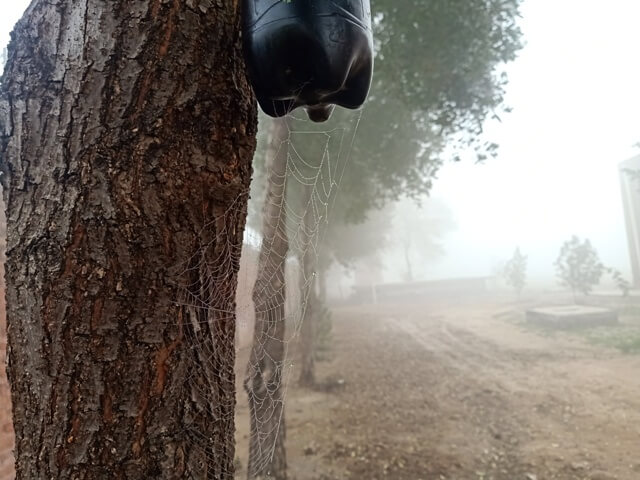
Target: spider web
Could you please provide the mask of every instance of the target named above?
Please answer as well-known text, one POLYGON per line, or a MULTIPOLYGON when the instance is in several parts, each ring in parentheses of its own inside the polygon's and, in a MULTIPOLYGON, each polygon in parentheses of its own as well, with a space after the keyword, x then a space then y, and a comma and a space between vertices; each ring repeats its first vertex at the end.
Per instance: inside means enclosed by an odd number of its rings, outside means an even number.
MULTIPOLYGON (((263 178, 253 182, 252 191, 267 190, 264 185, 269 178, 282 194, 265 198, 263 194, 254 194, 249 209, 276 213, 265 220, 276 223, 275 234, 268 238, 257 228, 246 228, 242 247, 228 242, 234 235, 226 235, 231 218, 237 216, 239 207, 235 205, 217 214, 203 229, 200 245, 188 264, 178 268, 182 294, 178 302, 187 313, 180 327, 190 351, 191 371, 184 382, 193 399, 183 413, 190 443, 188 467, 196 478, 207 478, 207 464, 224 440, 205 434, 200 426, 233 421, 228 412, 234 412, 235 398, 234 365, 229 361, 228 346, 233 344, 231 336, 251 333, 257 317, 268 319, 255 336, 252 355, 247 366, 247 376, 267 379, 261 391, 250 390, 249 396, 259 414, 251 409, 251 420, 257 433, 250 439, 253 453, 249 463, 251 478, 269 478, 269 468, 284 437, 283 413, 287 388, 296 371, 295 346, 299 338, 315 287, 315 271, 323 232, 328 223, 340 182, 348 163, 362 113, 336 112, 326 124, 315 124, 303 118, 302 114, 290 113, 281 121, 284 127, 278 138, 271 138, 271 147, 256 152, 266 158, 263 178), (238 268, 242 249, 243 261, 238 277, 239 289, 236 297, 229 279, 238 268), (284 288, 273 288, 278 270, 284 270, 284 288), (276 172, 272 167, 275 157, 284 158, 284 169, 276 172), (289 245, 284 256, 281 248, 273 248, 280 241, 289 245), (256 284, 256 273, 261 271, 269 272, 256 284), (278 354, 273 356, 274 347, 278 354)), ((239 345, 241 359, 243 346, 239 345)), ((238 199, 249 194, 245 191, 238 199)))

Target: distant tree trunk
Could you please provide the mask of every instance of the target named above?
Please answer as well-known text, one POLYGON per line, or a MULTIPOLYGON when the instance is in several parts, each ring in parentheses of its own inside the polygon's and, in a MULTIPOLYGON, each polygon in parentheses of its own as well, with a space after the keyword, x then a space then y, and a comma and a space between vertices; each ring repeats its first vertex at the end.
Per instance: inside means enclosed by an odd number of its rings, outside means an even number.
POLYGON ((267 185, 263 211, 262 241, 257 276, 253 291, 253 298, 255 309, 255 323, 252 349, 244 384, 249 399, 250 419, 250 442, 248 466, 248 479, 267 478, 277 480, 286 480, 286 463, 283 370, 285 347, 285 266, 289 247, 286 228, 287 221, 285 208, 287 149, 281 148, 287 137, 288 128, 284 119, 274 119, 272 124, 266 157, 267 185))
MULTIPOLYGON (((313 386, 315 382, 314 342, 315 332, 315 317, 317 308, 316 279, 314 274, 315 262, 315 250, 311 247, 313 227, 311 223, 314 208, 307 208, 303 217, 302 234, 302 242, 303 247, 300 253, 300 259, 302 273, 301 278, 301 284, 303 304, 300 347, 301 359, 301 367, 299 379, 299 385, 307 387, 313 386)), ((311 198, 313 186, 307 186, 307 198, 311 198)))
POLYGON ((131 0, 125 2, 33 1, 15 31, 0 92, 0 151, 8 234, 6 271, 9 371, 12 393, 18 480, 57 479, 233 479, 234 450, 234 301, 255 138, 255 102, 245 78, 240 38, 238 2, 131 0))
MULTIPOLYGON (((316 326, 315 326, 317 306, 317 299, 313 285, 316 279, 310 278, 312 283, 305 295, 305 303, 301 328, 301 367, 299 379, 299 385, 306 387, 310 387, 315 385, 315 363, 314 354, 315 334, 316 326)), ((305 267, 309 266, 306 263, 305 267)))
POLYGON ((325 267, 318 270, 317 281, 318 289, 317 287, 318 293, 318 300, 320 304, 325 304, 327 301, 327 277, 328 267, 325 267))
POLYGON ((403 243, 403 247, 405 259, 406 267, 405 278, 407 282, 413 282, 412 262, 411 264, 410 253, 411 241, 407 238, 403 243))

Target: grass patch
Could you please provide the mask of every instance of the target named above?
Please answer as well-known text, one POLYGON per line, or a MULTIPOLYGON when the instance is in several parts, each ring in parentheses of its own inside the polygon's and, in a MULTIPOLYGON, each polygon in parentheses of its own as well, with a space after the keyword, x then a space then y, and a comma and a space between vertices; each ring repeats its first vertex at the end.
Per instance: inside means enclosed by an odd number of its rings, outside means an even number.
POLYGON ((524 312, 521 310, 513 309, 504 310, 493 314, 493 318, 499 320, 514 324, 520 324, 524 322, 525 318, 524 312))
POLYGON ((619 313, 622 315, 626 315, 634 317, 640 318, 640 305, 634 304, 627 304, 623 305, 620 305, 618 308, 619 313))
POLYGON ((586 338, 588 342, 594 345, 598 345, 616 349, 627 354, 640 354, 640 328, 635 326, 620 325, 613 327, 602 327, 587 329, 581 332, 586 338))
POLYGON ((571 336, 583 338, 591 345, 612 348, 626 354, 640 354, 640 306, 631 305, 620 309, 621 317, 621 323, 616 325, 599 326, 595 327, 558 328, 527 322, 523 311, 513 310, 507 310, 495 314, 494 318, 519 327, 543 337, 552 338, 558 336, 571 336))
POLYGON ((555 329, 550 327, 529 322, 526 321, 526 315, 524 310, 509 310, 494 315, 495 319, 500 320, 515 326, 523 330, 532 332, 544 337, 552 337, 561 332, 561 330, 555 329))

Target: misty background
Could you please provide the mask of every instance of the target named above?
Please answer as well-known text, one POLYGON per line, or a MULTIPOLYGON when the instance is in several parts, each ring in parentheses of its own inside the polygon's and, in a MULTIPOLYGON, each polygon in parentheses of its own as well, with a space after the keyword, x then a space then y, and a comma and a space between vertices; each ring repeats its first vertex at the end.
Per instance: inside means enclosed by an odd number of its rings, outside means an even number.
MULTIPOLYGON (((603 262, 630 277, 629 256, 627 248, 617 164, 640 151, 635 145, 640 139, 640 97, 637 93, 640 82, 640 65, 637 61, 637 47, 640 43, 637 21, 640 16, 640 3, 634 0, 580 1, 527 0, 522 3, 520 24, 525 43, 516 60, 503 67, 508 76, 505 103, 512 111, 486 124, 485 138, 500 145, 497 157, 478 165, 470 158, 457 163, 446 162, 439 171, 431 193, 432 200, 445 207, 448 215, 448 226, 438 237, 439 251, 426 262, 416 257, 415 279, 493 275, 518 247, 529 257, 528 280, 529 285, 555 285, 553 263, 563 242, 574 234, 591 240, 603 262)), ((3 5, 0 20, 0 45, 6 45, 13 25, 30 2, 17 0, 3 5)), ((385 260, 384 281, 396 281, 402 277, 402 261, 396 248, 385 260)), ((408 216, 415 215, 415 209, 409 208, 408 216)))
MULTIPOLYGON (((487 480, 561 478, 567 480, 635 480, 640 472, 637 450, 640 429, 640 301, 637 270, 633 287, 620 180, 620 162, 635 156, 640 163, 640 67, 638 59, 640 4, 637 0, 522 0, 465 1, 412 2, 423 23, 405 3, 388 0, 378 15, 392 25, 377 31, 379 47, 418 32, 422 42, 379 49, 379 78, 363 111, 336 110, 325 124, 310 123, 299 110, 279 120, 261 116, 242 256, 229 256, 234 269, 239 264, 234 338, 227 336, 235 370, 235 478, 252 478, 274 466, 280 471, 270 478, 298 480, 456 478, 487 480), (477 161, 486 151, 456 137, 473 137, 476 146, 497 145, 496 156, 477 161), (433 112, 460 115, 450 126, 433 112), (513 19, 519 9, 523 49, 513 19), (421 33, 436 31, 444 24, 434 43, 421 33), (457 99, 469 112, 455 111, 457 99)), ((0 479, 7 478, 13 449, 8 386, 0 357, 0 479)), ((212 378, 224 378, 206 341, 184 336, 181 315, 174 345, 184 345, 200 355, 197 369, 211 367, 212 378)), ((201 274, 209 296, 195 307, 220 315, 216 296, 232 297, 215 280, 228 277, 229 270, 212 268, 201 274)), ((10 30, 30 2, 17 0, 0 6, 0 52, 4 58, 10 30)), ((5 351, 4 318, 0 316, 0 354, 5 351)), ((633 189, 634 209, 640 197, 633 189)))
POLYGON ((480 165, 446 163, 434 183, 433 196, 444 200, 453 213, 458 229, 446 238, 446 255, 434 265, 433 275, 486 275, 493 265, 509 257, 517 245, 529 256, 529 282, 553 281, 553 264, 562 242, 574 234, 591 239, 603 262, 630 276, 629 258, 625 233, 618 163, 639 152, 635 145, 640 139, 640 65, 637 61, 637 47, 640 43, 637 21, 640 16, 640 3, 632 1, 568 1, 530 0, 523 3, 521 25, 526 43, 517 60, 505 66, 509 76, 505 101, 514 110, 499 122, 490 122, 485 133, 500 145, 498 157, 480 165))

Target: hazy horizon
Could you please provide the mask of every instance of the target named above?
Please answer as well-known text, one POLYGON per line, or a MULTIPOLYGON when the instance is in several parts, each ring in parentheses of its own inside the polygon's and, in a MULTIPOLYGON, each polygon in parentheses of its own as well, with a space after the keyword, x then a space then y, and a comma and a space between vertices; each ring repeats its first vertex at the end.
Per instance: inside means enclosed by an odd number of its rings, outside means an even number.
MULTIPOLYGON (((443 236, 444 256, 429 261, 426 278, 488 275, 518 247, 529 256, 530 279, 553 279, 553 262, 562 243, 574 234, 591 240, 605 264, 619 270, 628 278, 630 273, 617 165, 640 151, 632 146, 640 139, 640 96, 636 93, 640 80, 640 66, 635 60, 635 46, 640 45, 640 32, 635 24, 640 15, 640 3, 629 0, 617 0, 613 2, 568 0, 560 3, 549 0, 525 0, 520 21, 526 45, 515 61, 504 68, 510 77, 505 102, 513 111, 502 115, 502 122, 487 122, 485 136, 500 145, 498 157, 479 165, 469 161, 445 164, 438 176, 431 195, 448 206, 457 228, 443 236)), ((3 7, 4 14, 0 20, 0 43, 8 41, 10 28, 30 2, 17 0, 3 7)))

